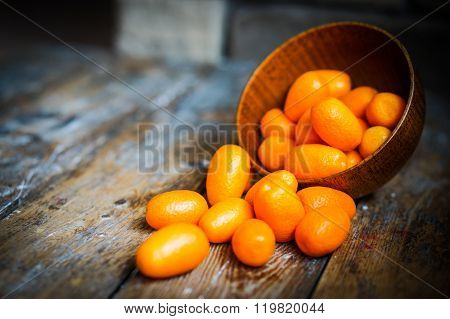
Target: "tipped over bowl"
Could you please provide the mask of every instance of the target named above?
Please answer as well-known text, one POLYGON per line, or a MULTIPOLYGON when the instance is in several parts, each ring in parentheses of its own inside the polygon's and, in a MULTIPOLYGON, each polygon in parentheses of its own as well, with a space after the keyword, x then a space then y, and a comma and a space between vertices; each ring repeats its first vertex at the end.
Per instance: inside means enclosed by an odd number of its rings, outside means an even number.
POLYGON ((403 45, 389 33, 375 26, 354 22, 344 22, 324 25, 306 31, 288 40, 275 50, 256 68, 242 92, 237 111, 237 126, 239 143, 250 155, 254 169, 263 176, 270 173, 260 162, 257 155, 258 148, 262 140, 259 125, 261 119, 267 111, 275 107, 283 108, 287 93, 293 82, 305 72, 320 69, 334 69, 344 71, 351 76, 353 87, 367 85, 375 88, 380 92, 393 92, 404 98, 406 102, 405 111, 390 137, 371 155, 355 166, 339 173, 324 178, 299 179, 300 188, 311 186, 326 186, 343 191, 356 198, 366 195, 376 190, 388 181, 402 168, 417 146, 423 129, 425 114, 425 104, 423 91, 410 57, 403 45))

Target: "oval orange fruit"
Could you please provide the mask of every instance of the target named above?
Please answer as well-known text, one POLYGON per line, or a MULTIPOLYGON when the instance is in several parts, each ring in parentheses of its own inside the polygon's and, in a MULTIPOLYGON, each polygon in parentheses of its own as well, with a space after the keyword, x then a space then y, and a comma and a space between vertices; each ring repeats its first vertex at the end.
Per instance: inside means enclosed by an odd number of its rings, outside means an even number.
POLYGON ((245 199, 247 201, 252 205, 254 204, 254 198, 256 193, 263 184, 267 183, 272 183, 276 185, 281 184, 286 186, 286 187, 296 193, 298 186, 298 182, 295 176, 291 172, 284 170, 280 170, 269 174, 262 178, 256 183, 252 186, 246 194, 245 199))
POLYGON ((291 121, 296 122, 308 108, 318 103, 322 99, 327 96, 328 92, 324 89, 321 89, 322 85, 322 80, 315 71, 310 71, 304 73, 294 81, 288 92, 284 107, 284 111, 286 115, 291 121))
POLYGON ((362 161, 362 158, 358 151, 352 150, 354 151, 347 152, 345 153, 347 158, 347 169, 357 165, 358 164, 362 161))
POLYGON ((391 131, 387 128, 380 126, 375 126, 368 129, 364 132, 363 137, 358 149, 361 156, 365 158, 369 156, 375 152, 391 135, 391 131))
POLYGON ((365 116, 366 110, 367 107, 373 98, 378 92, 374 88, 366 86, 361 86, 352 90, 347 94, 342 97, 341 100, 353 113, 356 117, 361 118, 365 116))
POLYGON ((250 158, 247 152, 242 148, 240 146, 228 144, 219 148, 211 159, 206 180, 206 188, 208 201, 211 205, 228 198, 237 197, 241 197, 248 183, 251 176, 250 169, 250 158))
POLYGON ((325 142, 331 146, 344 151, 349 151, 354 149, 360 144, 363 132, 360 123, 353 113, 339 100, 335 98, 328 98, 311 108, 311 122, 315 131, 325 142))
POLYGON ((370 103, 366 110, 366 116, 369 123, 373 126, 383 126, 392 129, 396 126, 403 114, 405 109, 406 104, 403 98, 397 95, 392 93, 387 93, 385 92, 376 94, 370 103))
POLYGON ((350 228, 350 222, 348 214, 338 207, 324 206, 314 210, 308 210, 305 216, 301 221, 295 231, 295 238, 297 245, 304 254, 313 257, 320 257, 329 254, 338 248, 348 236, 350 228))
POLYGON ((291 172, 299 179, 322 178, 338 173, 346 169, 347 165, 346 155, 341 151, 335 148, 329 146, 317 144, 304 144, 294 148, 293 150, 287 158, 285 164, 285 169, 291 172))
POLYGON ((327 91, 327 96, 339 98, 349 93, 351 89, 351 80, 350 76, 346 73, 342 71, 336 70, 326 69, 324 70, 316 70, 316 72, 319 76, 321 78, 322 86, 325 86, 327 91))
POLYGON ((214 205, 205 213, 201 216, 199 223, 200 228, 204 231, 209 241, 213 243, 222 243, 230 241, 237 227, 246 220, 253 217, 253 210, 250 204, 245 200, 238 198, 228 198, 214 205))
POLYGON ((232 238, 232 249, 237 258, 243 263, 250 266, 257 267, 261 266, 267 262, 273 255, 275 248, 275 236, 271 228, 264 221, 256 219, 250 219, 243 222, 236 230, 232 238))
POLYGON ((296 126, 295 133, 295 143, 296 145, 307 144, 325 144, 325 143, 316 132, 313 128, 312 124, 307 122, 301 122, 299 121, 296 126))
POLYGON ((289 120, 286 116, 281 110, 277 108, 273 108, 265 113, 260 122, 260 126, 263 137, 268 138, 266 137, 273 136, 283 136, 287 138, 294 138, 294 132, 295 124, 289 120))
POLYGON ((363 132, 364 133, 369 127, 366 121, 360 118, 358 118, 358 122, 359 122, 363 132))
POLYGON ((186 222, 196 224, 200 218, 201 215, 207 211, 208 205, 204 197, 194 191, 184 190, 176 190, 159 194, 155 196, 148 202, 146 212, 146 220, 149 225, 154 228, 157 229, 173 223, 186 222))
POLYGON ((257 218, 266 222, 273 231, 277 242, 286 242, 292 240, 294 236, 294 232, 296 227, 304 215, 304 209, 300 200, 293 191, 285 186, 277 185, 270 183, 264 183, 258 190, 255 195, 254 202, 254 209, 257 218))
POLYGON ((287 117, 293 122, 297 122, 303 113, 326 97, 336 97, 338 98, 346 94, 350 91, 351 85, 350 77, 344 72, 336 70, 316 70, 306 72, 296 79, 290 88, 288 92, 284 107, 284 111, 287 117))
POLYGON ((301 189, 297 194, 303 204, 306 211, 308 212, 308 208, 317 209, 324 206, 339 207, 345 211, 348 215, 351 220, 356 214, 356 206, 354 200, 347 194, 341 191, 326 187, 318 186, 314 186, 301 189))
POLYGON ((162 228, 151 235, 138 249, 136 255, 136 261, 137 267, 143 275, 155 278, 165 278, 181 274, 189 271, 195 268, 205 259, 209 252, 210 246, 205 234, 198 226, 187 223, 176 223, 162 228))
POLYGON ((294 146, 294 141, 288 138, 281 136, 270 136, 264 140, 261 144, 258 149, 258 157, 261 162, 265 168, 272 172, 283 168, 285 160, 287 156, 290 152, 294 146))

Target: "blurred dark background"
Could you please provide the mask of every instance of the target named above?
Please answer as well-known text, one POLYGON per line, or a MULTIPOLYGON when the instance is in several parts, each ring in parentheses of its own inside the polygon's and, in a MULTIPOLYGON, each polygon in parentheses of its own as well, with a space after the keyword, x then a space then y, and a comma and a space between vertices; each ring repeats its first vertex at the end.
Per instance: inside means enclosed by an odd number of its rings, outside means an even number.
MULTIPOLYGON (((359 21, 371 23, 384 28, 394 34, 401 32, 447 1, 440 0, 241 0, 121 0, 111 1, 103 0, 89 1, 85 0, 69 1, 44 0, 40 1, 8 0, 6 2, 62 39, 73 45, 99 47, 116 54, 140 58, 154 57, 205 63, 219 63, 225 58, 260 61, 277 46, 290 37, 310 27, 329 22, 340 21, 359 21)), ((447 92, 445 80, 441 76, 450 72, 448 60, 450 53, 450 6, 448 4, 400 36, 401 40, 410 52, 427 87, 447 92)), ((58 41, 0 2, 0 55, 49 44, 57 45, 58 41)))

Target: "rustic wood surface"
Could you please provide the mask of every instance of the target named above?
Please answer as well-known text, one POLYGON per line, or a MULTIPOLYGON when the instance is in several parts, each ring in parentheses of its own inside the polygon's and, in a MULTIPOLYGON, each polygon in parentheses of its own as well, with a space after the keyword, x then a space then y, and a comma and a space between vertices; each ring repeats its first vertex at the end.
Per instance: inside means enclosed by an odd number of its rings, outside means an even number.
MULTIPOLYGON (((134 267, 134 251, 151 231, 144 219, 145 205, 149 198, 164 190, 184 188, 203 191, 205 159, 187 159, 182 170, 173 170, 169 161, 165 171, 143 174, 137 170, 139 144, 144 143, 137 124, 176 125, 177 119, 160 110, 128 88, 67 49, 51 48, 1 58, 0 66, 0 296, 8 298, 34 297, 101 298, 148 298, 181 297, 189 298, 232 297, 442 297, 449 294, 448 196, 446 190, 449 184, 448 149, 449 130, 446 123, 449 113, 439 95, 429 100, 429 115, 424 135, 418 150, 399 175, 373 195, 363 198, 358 205, 358 215, 353 225, 352 235, 340 249, 330 257, 311 259, 302 255, 293 243, 278 245, 274 258, 264 267, 253 269, 238 263, 228 245, 214 245, 206 261, 190 273, 167 280, 153 280, 142 277, 134 267)), ((253 66, 247 63, 229 62, 215 68, 185 65, 171 65, 153 61, 118 60, 100 52, 87 50, 91 56, 161 106, 165 107, 182 121, 198 126, 205 123, 233 123, 237 100, 253 66)), ((193 140, 172 140, 171 143, 185 143, 206 156, 213 150, 201 146, 204 136, 200 134, 193 140)), ((228 130, 227 141, 236 140, 228 130)), ((217 145, 226 141, 218 138, 217 145)))

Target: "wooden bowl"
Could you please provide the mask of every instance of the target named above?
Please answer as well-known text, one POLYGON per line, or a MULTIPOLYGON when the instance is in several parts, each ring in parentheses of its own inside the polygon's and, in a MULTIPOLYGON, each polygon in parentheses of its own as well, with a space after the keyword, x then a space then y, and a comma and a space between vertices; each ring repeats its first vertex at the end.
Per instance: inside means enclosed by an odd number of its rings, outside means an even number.
POLYGON ((344 70, 352 77, 352 86, 369 85, 381 91, 397 93, 407 101, 406 109, 399 123, 388 140, 372 155, 353 168, 325 178, 298 180, 301 188, 317 185, 330 187, 341 190, 356 198, 373 192, 392 178, 401 168, 412 154, 418 143, 424 125, 425 109, 425 102, 422 88, 408 53, 401 43, 386 31, 374 26, 353 22, 344 22, 325 25, 311 29, 292 38, 276 49, 258 66, 250 78, 241 96, 237 111, 237 125, 239 144, 247 150, 251 157, 253 166, 260 174, 265 175, 269 173, 258 160, 257 150, 262 139, 259 129, 259 122, 265 112, 274 107, 283 108, 285 98, 289 88, 296 78, 306 71, 318 69, 331 69, 344 70))

